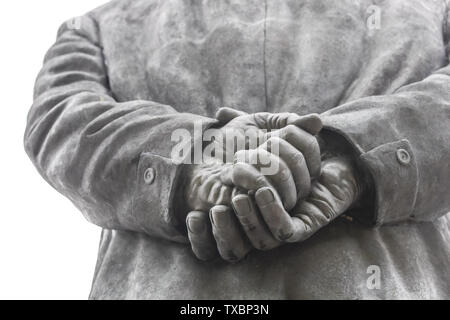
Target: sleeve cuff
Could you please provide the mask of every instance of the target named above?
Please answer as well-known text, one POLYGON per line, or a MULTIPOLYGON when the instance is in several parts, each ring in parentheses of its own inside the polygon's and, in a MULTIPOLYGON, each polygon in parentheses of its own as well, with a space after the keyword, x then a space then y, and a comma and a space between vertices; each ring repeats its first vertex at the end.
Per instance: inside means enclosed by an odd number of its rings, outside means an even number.
POLYGON ((171 159, 148 153, 142 153, 139 162, 137 176, 138 183, 133 202, 133 208, 132 213, 135 224, 141 228, 141 231, 154 236, 177 242, 185 243, 187 239, 180 230, 179 223, 173 213, 173 209, 172 205, 175 201, 179 201, 182 199, 173 199, 176 195, 176 182, 181 170, 181 165, 174 163, 171 159))
POLYGON ((200 158, 202 155, 202 144, 204 131, 212 126, 216 124, 216 120, 200 117, 190 115, 193 132, 187 128, 191 126, 181 126, 186 132, 190 138, 186 140, 187 153, 184 158, 179 158, 177 155, 171 154, 170 150, 165 150, 165 156, 158 155, 151 152, 145 152, 141 153, 137 170, 137 183, 133 198, 132 211, 132 219, 134 224, 144 233, 161 238, 182 243, 187 243, 188 241, 185 231, 184 219, 181 219, 184 201, 182 186, 184 181, 181 179, 185 166, 190 164, 197 159, 193 155, 196 151, 200 150, 200 158))
POLYGON ((413 218, 413 214, 418 190, 418 171, 416 161, 410 144, 408 140, 404 139, 397 141, 384 144, 360 155, 360 159, 363 166, 368 170, 374 181, 375 195, 374 214, 371 222, 375 225, 404 221, 413 218))
POLYGON ((361 131, 354 128, 356 126, 350 126, 350 130, 346 130, 341 122, 336 122, 326 121, 324 127, 326 129, 334 132, 344 137, 350 144, 357 153, 360 166, 371 176, 373 182, 374 194, 374 203, 360 203, 362 208, 353 213, 356 219, 370 225, 378 226, 384 224, 399 222, 414 218, 413 214, 417 197, 419 177, 418 176, 418 169, 414 153, 411 147, 410 142, 406 139, 397 140, 379 145, 375 147, 370 148, 370 140, 361 131), (355 136, 351 133, 355 130, 355 136))

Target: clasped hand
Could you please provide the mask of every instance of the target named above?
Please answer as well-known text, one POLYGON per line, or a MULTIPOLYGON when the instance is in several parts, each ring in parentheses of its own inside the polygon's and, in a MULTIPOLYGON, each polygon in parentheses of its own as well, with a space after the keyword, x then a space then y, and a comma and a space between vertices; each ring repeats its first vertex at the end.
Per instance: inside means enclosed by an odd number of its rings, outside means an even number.
MULTIPOLYGON (((187 174, 188 186, 185 191, 188 206, 191 211, 186 218, 188 236, 194 253, 200 260, 211 260, 219 254, 226 261, 237 262, 246 256, 248 252, 254 248, 260 250, 269 250, 286 243, 303 241, 348 209, 357 199, 361 192, 361 186, 350 158, 337 156, 322 160, 317 135, 323 127, 320 118, 317 114, 301 116, 291 113, 262 113, 248 114, 229 108, 219 109, 217 118, 224 126, 220 129, 225 134, 231 131, 257 131, 257 135, 261 137, 259 145, 252 149, 247 140, 230 150, 226 144, 213 141, 216 154, 227 155, 233 152, 232 161, 227 162, 228 157, 214 157, 200 165, 190 165, 187 174)), ((236 134, 233 139, 247 138, 236 134)))

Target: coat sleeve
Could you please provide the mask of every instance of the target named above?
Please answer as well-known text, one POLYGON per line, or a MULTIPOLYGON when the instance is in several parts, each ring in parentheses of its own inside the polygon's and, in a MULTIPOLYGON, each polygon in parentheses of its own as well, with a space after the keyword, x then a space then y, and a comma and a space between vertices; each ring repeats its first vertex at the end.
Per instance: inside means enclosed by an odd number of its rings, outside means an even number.
POLYGON ((188 113, 179 113, 172 107, 149 101, 137 101, 117 102, 109 90, 107 75, 96 23, 90 16, 84 16, 75 24, 66 23, 60 28, 56 42, 49 50, 45 58, 43 68, 38 76, 35 86, 34 102, 28 116, 24 142, 26 151, 42 176, 57 190, 70 199, 89 221, 105 228, 130 230, 181 242, 185 241, 181 227, 174 213, 174 203, 179 203, 176 190, 182 165, 171 159, 171 151, 174 144, 171 140, 171 133, 176 129, 186 129, 191 133, 195 125, 204 129, 213 124, 215 120, 188 113))
MULTIPOLYGON (((449 212, 450 206, 450 66, 446 65, 421 81, 407 85, 388 95, 367 97, 344 104, 328 111, 323 114, 324 128, 336 132, 344 137, 356 150, 361 164, 373 179, 375 203, 367 203, 363 220, 378 225, 408 220, 419 221, 431 221, 449 212)), ((447 44, 447 59, 450 51, 449 39, 450 35, 448 20, 444 25, 444 40, 447 44)))

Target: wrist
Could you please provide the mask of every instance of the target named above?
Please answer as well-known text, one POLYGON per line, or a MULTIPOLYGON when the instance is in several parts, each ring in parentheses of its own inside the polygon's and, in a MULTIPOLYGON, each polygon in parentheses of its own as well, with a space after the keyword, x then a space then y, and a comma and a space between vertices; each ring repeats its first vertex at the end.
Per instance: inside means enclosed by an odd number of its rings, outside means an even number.
POLYGON ((353 203, 350 209, 362 206, 372 194, 372 185, 370 177, 360 162, 358 154, 351 144, 341 135, 332 131, 326 130, 322 130, 318 136, 318 139, 321 151, 321 157, 322 161, 326 161, 328 159, 336 157, 344 159, 355 182, 355 189, 353 203))

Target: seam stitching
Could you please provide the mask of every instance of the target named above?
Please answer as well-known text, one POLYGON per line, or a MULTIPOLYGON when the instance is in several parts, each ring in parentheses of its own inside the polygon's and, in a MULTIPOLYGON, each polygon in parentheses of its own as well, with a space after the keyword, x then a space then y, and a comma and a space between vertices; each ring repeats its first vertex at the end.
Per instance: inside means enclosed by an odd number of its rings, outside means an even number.
POLYGON ((445 11, 444 14, 444 21, 443 25, 444 39, 445 42, 449 42, 450 40, 450 33, 449 18, 449 13, 450 9, 449 0, 444 0, 445 11))
POLYGON ((266 59, 266 53, 267 33, 267 0, 265 0, 264 3, 264 27, 263 38, 264 36, 263 43, 263 63, 264 83, 265 103, 265 110, 268 111, 268 99, 267 80, 266 59))

